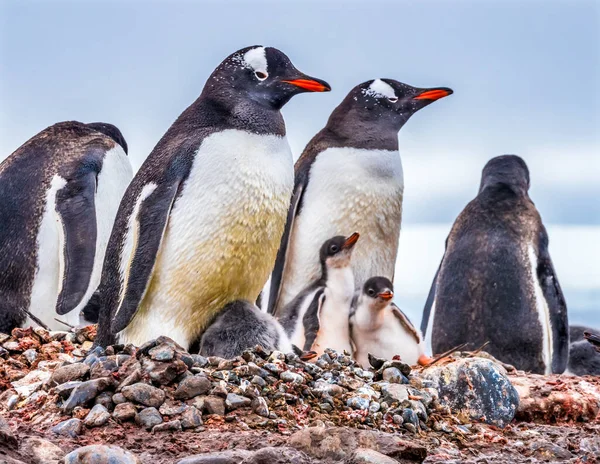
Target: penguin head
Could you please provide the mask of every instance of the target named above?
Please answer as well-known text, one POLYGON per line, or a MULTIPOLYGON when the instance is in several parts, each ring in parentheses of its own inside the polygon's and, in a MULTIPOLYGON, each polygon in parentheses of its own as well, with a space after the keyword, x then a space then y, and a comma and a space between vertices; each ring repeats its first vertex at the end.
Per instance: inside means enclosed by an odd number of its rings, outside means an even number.
POLYGON ((528 167, 523 159, 515 155, 503 155, 490 159, 483 169, 479 192, 492 188, 509 189, 515 193, 522 195, 526 195, 530 186, 530 179, 528 167))
POLYGON ((363 287, 363 296, 367 299, 369 307, 375 310, 380 310, 388 306, 394 296, 393 289, 393 285, 391 281, 384 277, 379 276, 370 278, 366 281, 363 287))
POLYGON ((297 69, 286 55, 276 48, 259 46, 252 46, 240 50, 227 57, 216 69, 209 79, 205 87, 205 92, 225 103, 230 99, 233 106, 240 104, 239 97, 249 99, 267 108, 279 110, 296 94, 304 92, 324 92, 332 90, 327 82, 304 74, 297 69))
POLYGON ((125 153, 126 155, 128 152, 128 147, 124 137, 121 132, 117 127, 113 125, 108 123, 98 122, 88 123, 87 122, 86 126, 107 136, 114 140, 116 143, 120 145, 125 153))
POLYGON ((417 88, 392 79, 375 79, 363 83, 353 88, 344 100, 332 114, 328 125, 341 125, 345 124, 353 126, 350 130, 363 132, 368 131, 369 127, 375 125, 382 131, 389 130, 395 136, 405 123, 414 113, 435 101, 454 93, 450 88, 443 87, 431 88, 417 88))
POLYGON ((341 236, 336 236, 324 242, 320 250, 320 259, 323 268, 341 268, 349 265, 353 249, 359 238, 359 234, 355 232, 351 235, 347 237, 341 236))

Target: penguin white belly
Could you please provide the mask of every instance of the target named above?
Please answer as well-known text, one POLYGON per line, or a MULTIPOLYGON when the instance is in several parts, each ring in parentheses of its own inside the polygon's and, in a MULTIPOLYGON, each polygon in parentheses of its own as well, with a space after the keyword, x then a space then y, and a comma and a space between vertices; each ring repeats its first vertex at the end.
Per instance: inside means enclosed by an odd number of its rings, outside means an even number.
POLYGON ((346 148, 329 148, 318 155, 310 170, 310 178, 303 200, 302 212, 297 217, 290 243, 290 249, 282 291, 282 304, 286 304, 307 285, 319 275, 319 250, 324 241, 336 235, 347 235, 358 231, 362 237, 353 251, 352 264, 356 287, 361 286, 364 281, 373 276, 380 275, 393 279, 399 237, 402 209, 403 187, 403 175, 400 157, 398 151, 352 149, 346 148))
POLYGON ((236 299, 255 300, 263 287, 273 266, 285 222, 293 185, 293 166, 292 155, 286 138, 273 135, 259 135, 237 130, 227 130, 210 135, 204 139, 198 150, 189 175, 172 209, 161 247, 158 254, 149 286, 131 323, 120 334, 120 340, 138 344, 161 335, 167 335, 185 347, 195 340, 220 308, 236 299))
POLYGON ((120 146, 116 146, 105 154, 100 172, 97 179, 97 189, 95 197, 95 207, 97 234, 93 269, 87 291, 78 306, 68 314, 73 320, 85 306, 99 285, 107 246, 115 219, 122 197, 133 177, 133 171, 128 157, 120 146))
MULTIPOLYGON (((51 330, 64 330, 65 326, 54 319, 58 317, 55 311, 56 304, 62 281, 63 270, 61 264, 59 255, 63 231, 59 216, 56 210, 56 197, 59 190, 66 185, 67 180, 55 174, 46 193, 45 206, 37 237, 37 264, 30 299, 29 311, 47 325, 51 330)), ((72 325, 77 325, 79 319, 70 313, 59 318, 72 325)), ((37 324, 28 317, 24 326, 37 326, 37 324)))

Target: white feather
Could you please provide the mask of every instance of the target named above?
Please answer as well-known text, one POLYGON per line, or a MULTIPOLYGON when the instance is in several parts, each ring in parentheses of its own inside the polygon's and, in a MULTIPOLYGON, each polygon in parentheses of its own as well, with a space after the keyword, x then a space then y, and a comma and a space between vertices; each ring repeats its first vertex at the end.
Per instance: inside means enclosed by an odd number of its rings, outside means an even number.
POLYGON ((243 59, 245 64, 256 72, 260 72, 267 73, 268 66, 264 47, 257 47, 249 50, 244 54, 243 59))
POLYGON ((376 97, 395 98, 397 97, 392 87, 381 79, 375 79, 370 85, 366 92, 367 94, 372 95, 376 97))

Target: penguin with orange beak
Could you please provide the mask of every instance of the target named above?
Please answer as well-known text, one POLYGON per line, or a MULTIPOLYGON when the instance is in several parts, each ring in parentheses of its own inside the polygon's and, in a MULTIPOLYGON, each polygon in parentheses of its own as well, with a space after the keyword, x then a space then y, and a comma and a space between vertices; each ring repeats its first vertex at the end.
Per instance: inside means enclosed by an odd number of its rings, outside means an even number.
POLYGON ((369 366, 368 355, 371 354, 377 357, 391 360, 395 356, 399 355, 403 362, 413 365, 418 363, 424 365, 428 364, 431 360, 424 353, 424 346, 421 335, 408 318, 392 301, 394 295, 392 282, 387 278, 379 276, 368 279, 358 297, 354 299, 350 323, 351 337, 355 347, 354 358, 365 367, 369 366))

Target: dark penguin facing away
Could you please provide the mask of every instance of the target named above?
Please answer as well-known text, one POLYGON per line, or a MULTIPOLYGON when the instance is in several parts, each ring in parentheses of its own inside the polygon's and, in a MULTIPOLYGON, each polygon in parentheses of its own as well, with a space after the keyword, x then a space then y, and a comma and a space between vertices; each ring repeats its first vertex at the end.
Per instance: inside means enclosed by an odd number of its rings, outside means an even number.
POLYGON ((483 170, 479 194, 465 208, 457 218, 446 241, 446 250, 430 291, 422 319, 422 331, 431 342, 433 353, 440 353, 467 342, 467 349, 476 349, 488 342, 485 350, 500 360, 523 370, 538 373, 562 373, 567 366, 569 342, 567 308, 548 250, 548 236, 539 214, 528 195, 530 183, 528 167, 520 157, 511 155, 495 157, 487 163, 483 170))
POLYGON ((206 329, 201 338, 199 353, 204 356, 218 356, 225 359, 232 359, 241 355, 246 350, 259 345, 268 350, 278 350, 288 354, 293 351, 292 345, 282 326, 270 315, 261 311, 258 307, 247 301, 238 300, 228 304, 221 310, 213 323, 206 329))
POLYGON ((100 308, 99 328, 96 343, 104 345, 114 342, 141 344, 160 335, 167 335, 186 349, 199 338, 208 324, 227 303, 237 300, 255 301, 266 281, 273 265, 284 226, 293 184, 293 162, 281 109, 293 96, 303 92, 322 92, 330 89, 327 83, 301 73, 281 51, 270 47, 254 46, 237 51, 225 59, 209 77, 199 98, 182 113, 161 139, 135 176, 122 200, 109 243, 97 297, 90 302, 88 309, 100 308))
POLYGON ((106 246, 121 197, 132 177, 132 170, 127 154, 127 145, 121 132, 112 124, 69 121, 58 123, 45 129, 24 144, 0 164, 0 328, 0 332, 8 333, 17 326, 35 324, 35 318, 51 329, 57 330, 66 328, 56 318, 77 326, 81 309, 98 285, 106 246), (33 316, 33 320, 27 320, 27 312, 33 316))
POLYGON ((591 328, 580 326, 570 326, 570 336, 569 359, 567 371, 572 374, 577 375, 600 375, 600 331, 591 328))
POLYGON ((432 103, 453 93, 451 89, 443 87, 426 89, 413 87, 392 79, 374 79, 356 86, 332 113, 326 125, 308 144, 295 165, 295 185, 285 230, 272 276, 268 310, 275 315, 301 291, 317 278, 320 270, 318 250, 324 241, 331 237, 353 230, 359 231, 363 237, 354 251, 352 263, 356 289, 360 289, 368 278, 378 275, 393 279, 399 241, 404 183, 402 167, 398 145, 398 132, 413 114, 432 103))

